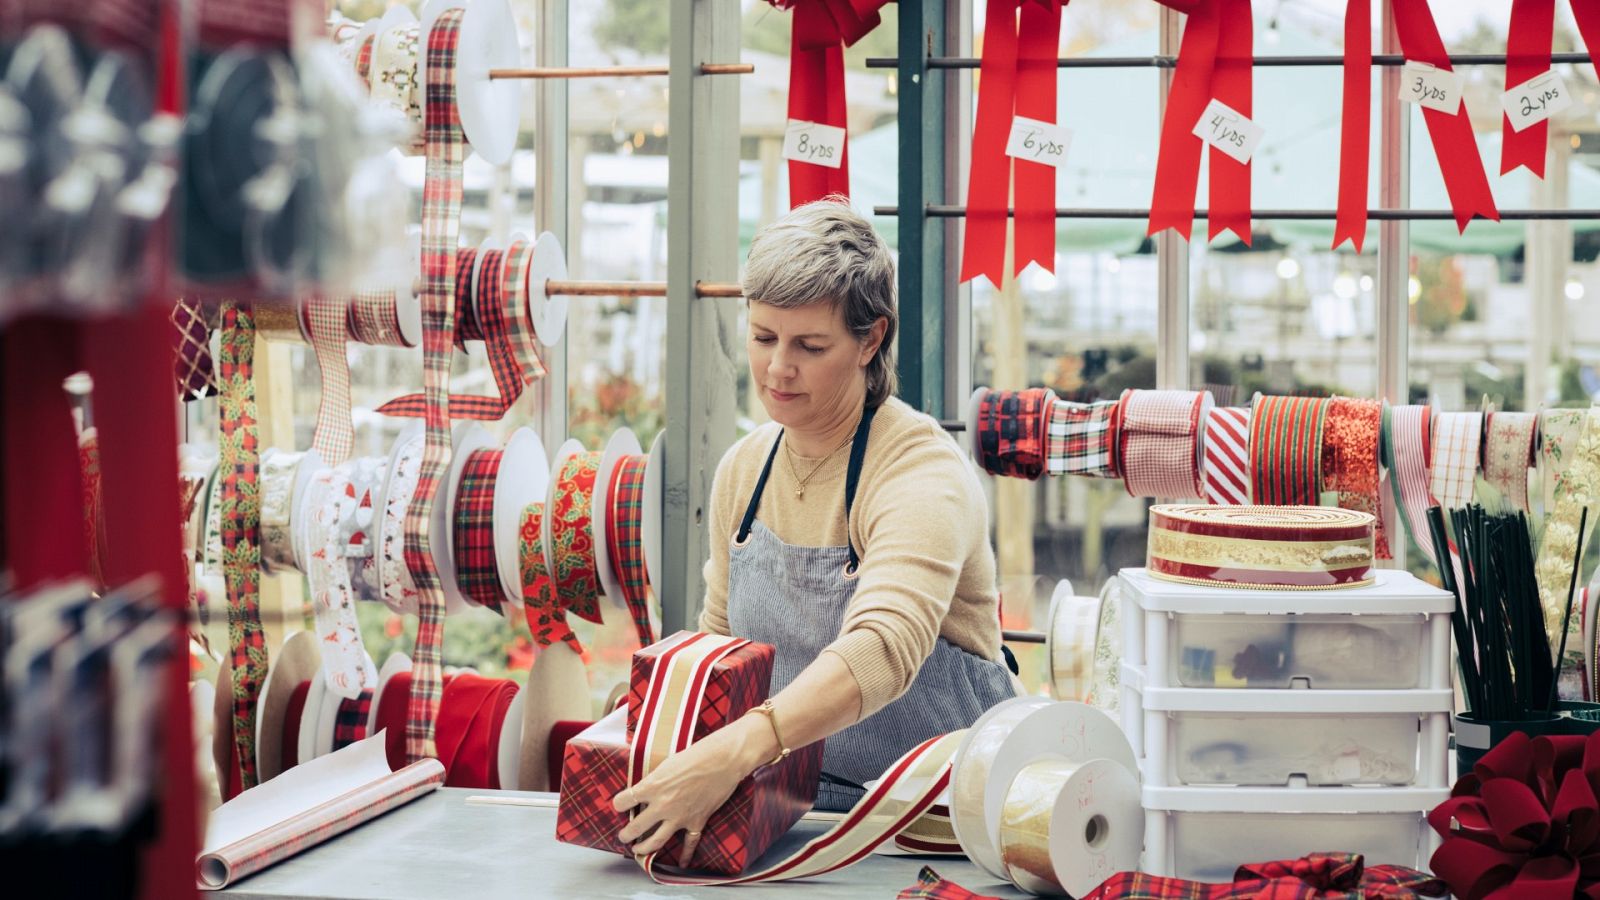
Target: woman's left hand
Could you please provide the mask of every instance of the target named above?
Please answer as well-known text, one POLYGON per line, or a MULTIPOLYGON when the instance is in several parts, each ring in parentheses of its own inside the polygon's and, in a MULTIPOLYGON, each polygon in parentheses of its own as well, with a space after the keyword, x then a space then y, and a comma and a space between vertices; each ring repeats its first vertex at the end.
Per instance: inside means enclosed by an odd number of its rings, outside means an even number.
POLYGON ((638 808, 632 820, 618 833, 621 840, 633 846, 634 855, 641 857, 657 852, 679 831, 686 833, 677 865, 687 867, 695 851, 702 830, 709 817, 727 801, 747 772, 740 765, 731 764, 730 755, 719 733, 670 756, 637 785, 619 792, 613 799, 614 809, 621 811, 638 808))

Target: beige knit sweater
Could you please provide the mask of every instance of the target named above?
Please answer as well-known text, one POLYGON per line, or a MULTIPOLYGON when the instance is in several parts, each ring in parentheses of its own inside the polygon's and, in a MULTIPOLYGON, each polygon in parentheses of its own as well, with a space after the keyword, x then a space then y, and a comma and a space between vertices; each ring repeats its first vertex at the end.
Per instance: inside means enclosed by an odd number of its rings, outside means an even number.
MULTIPOLYGON (((840 656, 857 679, 862 695, 862 719, 906 692, 939 636, 990 661, 1001 658, 995 557, 989 543, 987 503, 974 468, 936 421, 891 397, 875 416, 848 529, 861 560, 857 587, 837 637, 824 651, 840 656)), ((792 467, 780 448, 756 516, 785 543, 813 547, 845 545, 844 490, 849 452, 847 447, 827 460, 796 458, 792 467), (803 499, 796 499, 794 468, 807 474, 820 462, 822 467, 808 479, 803 499)), ((707 588, 699 628, 710 633, 728 634, 728 581, 730 545, 780 427, 769 422, 736 443, 720 461, 714 480, 709 521, 711 550, 704 572, 707 588)))

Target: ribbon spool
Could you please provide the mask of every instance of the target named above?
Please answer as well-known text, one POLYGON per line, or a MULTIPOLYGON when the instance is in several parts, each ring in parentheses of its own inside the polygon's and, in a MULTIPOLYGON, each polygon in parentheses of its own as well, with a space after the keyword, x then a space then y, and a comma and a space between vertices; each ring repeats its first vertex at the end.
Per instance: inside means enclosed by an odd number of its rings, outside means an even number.
MULTIPOLYGON (((315 635, 307 631, 297 631, 287 637, 273 658, 258 699, 258 711, 256 719, 256 761, 260 781, 265 782, 285 770, 285 743, 291 703, 298 688, 303 684, 320 683, 321 657, 315 635)), ((302 693, 298 711, 294 709, 293 730, 297 742, 306 696, 302 693)), ((299 759, 298 742, 293 757, 299 759)))
POLYGON ((457 615, 473 606, 463 595, 458 584, 458 573, 455 565, 453 511, 456 507, 461 475, 470 456, 477 451, 489 448, 493 441, 485 429, 473 423, 459 423, 453 431, 453 448, 450 467, 442 479, 440 489, 445 495, 436 498, 432 509, 431 546, 434 562, 446 601, 446 615, 457 615))
POLYGON ((307 486, 316 472, 325 467, 315 450, 298 453, 269 447, 261 455, 261 551, 262 571, 267 574, 277 574, 287 570, 304 571, 304 558, 294 537, 297 520, 303 525, 303 519, 299 517, 307 486))
POLYGON ((1092 685, 1088 701, 1092 705, 1109 713, 1116 713, 1120 707, 1120 667, 1123 660, 1124 638, 1121 623, 1122 586, 1119 576, 1112 576, 1103 584, 1098 597, 1100 610, 1094 654, 1092 685))
POLYGON ((1495 411, 1487 417, 1485 442, 1483 449, 1483 472, 1485 479, 1499 491, 1514 508, 1523 513, 1531 512, 1529 492, 1529 471, 1535 460, 1534 454, 1537 443, 1537 415, 1533 413, 1495 411))
POLYGON ((1271 506, 1316 506, 1321 499, 1323 431, 1330 401, 1324 398, 1268 396, 1257 393, 1252 400, 1250 423, 1249 446, 1252 500, 1257 504, 1271 506))
POLYGON ((1557 498, 1564 494, 1566 470, 1575 456, 1586 414, 1583 409, 1546 409, 1540 411, 1538 431, 1541 437, 1538 454, 1538 464, 1542 489, 1544 515, 1548 517, 1557 509, 1557 498))
POLYGON ((647 579, 650 585, 661 584, 665 576, 661 561, 663 511, 665 431, 657 434, 648 455, 643 492, 643 502, 641 532, 647 579))
POLYGON ((1056 399, 1052 391, 1041 387, 1022 391, 987 391, 979 400, 977 431, 974 441, 978 461, 983 469, 992 474, 1037 480, 1046 470, 1050 410, 1056 399))
MULTIPOLYGON (((1075 887, 1085 865, 1071 856, 1072 849, 1109 853, 1111 872, 1136 869, 1143 836, 1143 818, 1134 752, 1118 725, 1103 712, 1083 704, 1020 696, 992 707, 967 731, 952 761, 951 820, 959 843, 970 859, 990 874, 1027 888, 1047 871, 1040 863, 1040 831, 1045 835, 1043 858, 1051 860, 1055 871, 1065 870, 1075 887), (1102 819, 1091 835, 1088 821, 1075 825, 1064 815, 1059 836, 1054 822, 1055 804, 1062 791, 1047 796, 1052 803, 1042 827, 1035 809, 1041 797, 1013 791, 1013 782, 1034 764, 1052 761, 1072 768, 1032 768, 1028 780, 1037 786, 1058 783, 1064 788, 1084 784, 1072 774, 1089 762, 1103 760, 1129 776, 1115 798, 1120 801, 1091 807, 1102 819), (1075 865, 1080 875, 1070 875, 1075 865)), ((1078 803, 1080 787, 1066 792, 1072 803, 1078 803)), ((1084 893, 1101 879, 1074 893, 1084 893)))
POLYGON ((1111 759, 1093 759, 1080 763, 1054 758, 1035 761, 1024 766, 1010 785, 1000 824, 1001 858, 1012 883, 1032 893, 1047 896, 1084 896, 1110 876, 1136 867, 1143 844, 1143 812, 1138 778, 1133 772, 1111 759))
POLYGON ((1430 474, 1430 490, 1437 502, 1446 509, 1462 508, 1471 502, 1480 461, 1483 417, 1481 413, 1439 413, 1435 416, 1432 432, 1433 441, 1430 474))
POLYGON ((392 445, 376 507, 374 531, 374 552, 370 559, 376 573, 367 575, 367 581, 378 586, 380 598, 392 611, 404 615, 418 613, 417 589, 404 559, 404 519, 417 485, 423 451, 424 434, 422 422, 413 422, 403 429, 392 445))
POLYGON ((533 325, 539 341, 543 346, 555 346, 562 338, 567 320, 569 301, 565 295, 549 295, 547 287, 548 282, 567 280, 568 272, 563 249, 559 240, 551 232, 541 232, 535 242, 528 266, 527 275, 528 318, 533 325))
MULTIPOLYGON (((300 761, 305 762, 328 754, 339 748, 338 741, 341 720, 348 720, 364 707, 369 707, 376 688, 369 686, 362 689, 355 697, 345 698, 333 692, 324 680, 314 679, 309 690, 320 694, 313 717, 303 717, 300 726, 300 733, 308 737, 300 761)), ((375 673, 377 669, 368 655, 364 661, 369 670, 375 673)), ((360 724, 361 735, 365 735, 366 717, 362 717, 360 724)), ((308 713, 311 706, 308 695, 308 713)))
POLYGON ((373 684, 377 672, 363 646, 344 542, 340 538, 341 507, 347 504, 352 464, 346 464, 316 472, 307 488, 305 501, 296 518, 302 525, 295 529, 298 553, 304 562, 326 680, 330 689, 343 698, 357 697, 360 690, 373 684))
POLYGON ((1204 496, 1204 427, 1215 401, 1210 391, 1150 391, 1129 389, 1124 391, 1119 401, 1118 469, 1122 474, 1129 496, 1201 500, 1204 496))
POLYGON ((1151 577, 1179 583, 1273 590, 1314 590, 1357 587, 1372 583, 1375 517, 1368 513, 1320 506, 1224 507, 1189 505, 1156 505, 1150 509, 1147 568, 1151 577))
POLYGON ((1087 404, 1064 401, 1057 398, 1050 406, 1047 428, 1047 471, 1052 475, 1072 475, 1101 478, 1117 478, 1115 466, 1116 413, 1118 405, 1117 401, 1099 401, 1087 404))
POLYGON ((633 619, 641 647, 652 645, 660 629, 660 617, 650 599, 650 585, 646 569, 642 536, 643 490, 647 480, 648 458, 642 455, 637 438, 630 429, 623 428, 614 433, 607 446, 596 476, 591 515, 596 569, 603 594, 621 605, 633 619))
POLYGON ((52 245, 58 236, 46 213, 46 191, 78 155, 63 128, 71 110, 77 106, 82 96, 82 76, 68 33, 54 25, 34 26, 11 54, 4 78, 11 94, 27 114, 19 124, 19 139, 28 141, 23 182, 16 190, 24 195, 21 212, 33 215, 21 223, 25 241, 6 241, 0 249, 1 272, 22 274, 25 278, 52 273, 60 263, 58 249, 52 245))
MULTIPOLYGON (((951 821, 949 790, 947 786, 926 812, 919 816, 888 840, 878 845, 872 852, 885 856, 964 855, 956 838, 951 821)), ((892 799, 910 803, 917 795, 926 792, 928 779, 906 779, 897 784, 890 794, 892 799)), ((881 779, 874 779, 864 783, 863 787, 870 791, 881 783, 881 779)))
MULTIPOLYGON (((464 672, 445 676, 437 728, 440 759, 448 768, 447 786, 515 790, 519 786, 518 761, 522 740, 522 723, 526 714, 526 702, 514 682, 464 672)), ((411 688, 412 665, 409 657, 396 653, 385 662, 373 697, 367 735, 384 733, 386 750, 391 766, 405 759, 405 720, 411 688)))
POLYGON ((598 600, 601 588, 596 562, 593 498, 602 453, 585 450, 577 440, 568 440, 557 452, 552 469, 550 493, 547 498, 543 538, 557 605, 566 610, 596 624, 604 622, 598 600))
POLYGON ((495 481, 493 520, 496 566, 504 595, 515 608, 523 608, 520 552, 518 540, 522 512, 528 505, 547 496, 549 485, 549 462, 538 434, 530 428, 522 427, 513 432, 503 452, 499 472, 495 481))
POLYGON ((1062 579, 1054 590, 1049 607, 1045 653, 1053 695, 1058 700, 1070 700, 1088 703, 1095 683, 1095 662, 1101 623, 1101 598, 1075 596, 1070 582, 1062 579))
POLYGON ((503 455, 499 448, 484 448, 469 453, 463 463, 461 478, 455 489, 451 525, 453 553, 457 568, 457 586, 467 603, 500 611, 504 600, 494 540, 494 497, 503 455))
MULTIPOLYGON (((546 791, 555 790, 557 786, 550 773, 553 767, 559 778, 560 760, 552 752, 551 735, 558 722, 589 721, 592 715, 587 668, 578 652, 564 642, 558 641, 538 651, 528 676, 525 688, 518 696, 523 698, 519 776, 518 781, 521 790, 546 791)), ((513 770, 503 764, 501 770, 502 778, 513 770)))

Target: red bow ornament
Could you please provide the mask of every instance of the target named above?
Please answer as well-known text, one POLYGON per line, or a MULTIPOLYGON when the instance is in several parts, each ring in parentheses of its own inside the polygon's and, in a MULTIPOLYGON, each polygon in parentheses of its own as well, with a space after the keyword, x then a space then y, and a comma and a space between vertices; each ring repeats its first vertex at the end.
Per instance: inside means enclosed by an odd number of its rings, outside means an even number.
MULTIPOLYGON (((878 11, 889 0, 767 0, 774 8, 793 11, 787 117, 791 120, 813 122, 848 129, 844 73, 843 48, 854 44, 881 23, 878 11)), ((835 194, 849 195, 848 152, 846 148, 838 169, 798 160, 789 160, 791 208, 835 194)))
POLYGON ((1451 798, 1428 814, 1429 825, 1444 839, 1429 865, 1460 900, 1512 900, 1579 897, 1600 898, 1600 735, 1529 737, 1518 731, 1499 743, 1456 783, 1451 798))
POLYGON ((1004 276, 1005 241, 1015 166, 1016 238, 1013 273, 1019 273, 1031 262, 1037 262, 1047 271, 1054 272, 1056 170, 1046 163, 1008 157, 1005 151, 1015 115, 1054 124, 1057 117, 1057 58, 1062 10, 1068 0, 990 0, 987 6, 971 164, 965 238, 960 278, 964 282, 983 274, 999 289, 1004 276))
MULTIPOLYGON (((1555 0, 1513 0, 1510 10, 1505 81, 1509 90, 1550 71, 1555 0)), ((1501 174, 1509 173, 1519 166, 1526 166, 1536 177, 1543 178, 1548 137, 1548 120, 1528 125, 1520 131, 1514 130, 1509 116, 1503 116, 1501 174)), ((1592 49, 1600 44, 1600 3, 1595 0, 1572 0, 1572 12, 1584 45, 1592 49)))
MULTIPOLYGON (((1201 153, 1206 144, 1192 132, 1212 98, 1247 117, 1252 114, 1253 25, 1250 0, 1156 0, 1163 5, 1188 15, 1163 122, 1148 234, 1172 227, 1187 240, 1191 234, 1201 153)), ((1213 146, 1209 160, 1209 239, 1230 230, 1248 246, 1251 241, 1251 168, 1213 146)))

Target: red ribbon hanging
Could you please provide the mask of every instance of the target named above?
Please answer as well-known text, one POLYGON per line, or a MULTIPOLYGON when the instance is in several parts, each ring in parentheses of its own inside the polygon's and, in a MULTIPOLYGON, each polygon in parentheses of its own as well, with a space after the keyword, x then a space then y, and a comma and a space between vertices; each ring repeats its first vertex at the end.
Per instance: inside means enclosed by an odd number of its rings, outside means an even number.
MULTIPOLYGON (((1506 84, 1509 89, 1545 73, 1551 66, 1554 13, 1554 0, 1512 0, 1507 46, 1506 84)), ((1549 121, 1532 124, 1518 132, 1512 128, 1509 117, 1503 116, 1501 174, 1509 173, 1519 166, 1524 166, 1537 177, 1544 178, 1549 121)), ((1600 4, 1592 0, 1573 0, 1572 12, 1585 47, 1592 48, 1600 44, 1600 4)))
MULTIPOLYGON (((1500 218, 1478 150, 1470 120, 1462 103, 1451 115, 1425 107, 1423 112, 1459 229, 1463 231, 1472 218, 1479 216, 1496 221, 1500 218)), ((1406 60, 1426 63, 1444 71, 1452 71, 1447 53, 1426 0, 1397 0, 1392 5, 1394 22, 1406 60)))
POLYGON ((1005 152, 1014 115, 1054 123, 1057 116, 1057 59, 1062 9, 1068 0, 995 0, 987 6, 980 74, 980 87, 973 139, 966 231, 960 280, 965 282, 982 274, 997 288, 1002 286, 1008 204, 1012 203, 1013 165, 1015 170, 1016 241, 1013 273, 1019 273, 1031 262, 1037 262, 1047 271, 1054 272, 1056 168, 1039 162, 1011 159, 1005 152))
MULTIPOLYGON (((792 120, 814 122, 847 129, 848 125, 842 48, 852 45, 881 22, 877 11, 889 0, 768 0, 776 9, 793 9, 790 69, 790 89, 786 116, 792 120)), ((848 150, 846 146, 838 169, 807 162, 789 160, 791 208, 835 194, 849 195, 848 150)))
MULTIPOLYGON (((1187 240, 1191 234, 1201 154, 1205 144, 1192 131, 1213 97, 1246 116, 1252 115, 1253 24, 1249 0, 1156 0, 1188 16, 1163 123, 1148 235, 1172 227, 1187 240)), ((1242 164, 1214 147, 1210 154, 1208 239, 1230 230, 1248 246, 1250 242, 1250 163, 1242 164)))
POLYGON ((1368 220, 1368 202, 1372 64, 1371 5, 1369 0, 1349 0, 1345 14, 1340 165, 1336 225, 1332 250, 1348 239, 1358 254, 1362 251, 1368 220))

